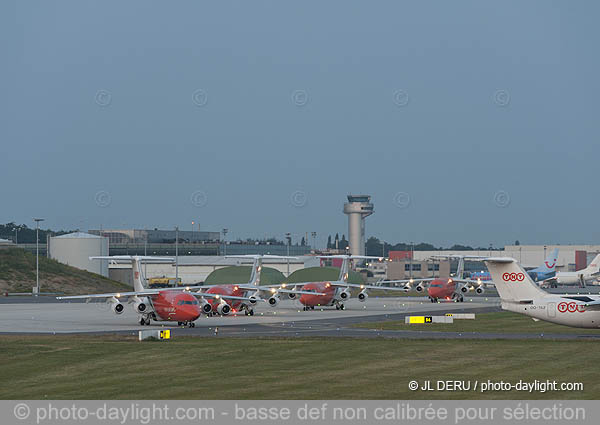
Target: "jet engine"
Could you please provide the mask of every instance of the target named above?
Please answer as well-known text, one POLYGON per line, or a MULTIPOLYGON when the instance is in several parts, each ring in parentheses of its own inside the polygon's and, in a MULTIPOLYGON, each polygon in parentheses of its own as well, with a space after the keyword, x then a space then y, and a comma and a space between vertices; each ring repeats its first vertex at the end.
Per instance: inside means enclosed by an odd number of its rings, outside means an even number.
POLYGON ((476 289, 476 293, 479 294, 483 294, 485 291, 483 286, 478 286, 476 289))
POLYGON ((463 293, 467 293, 469 290, 469 286, 465 285, 461 287, 461 292, 463 293))
POLYGON ((203 300, 200 302, 202 311, 206 314, 209 314, 212 310, 212 305, 208 302, 205 300, 203 300))
POLYGON ((220 303, 217 308, 217 313, 220 315, 226 316, 227 315, 231 312, 231 306, 227 303, 223 301, 223 302, 220 303))
POLYGON ((134 301, 134 308, 136 312, 141 313, 139 314, 146 313, 149 309, 150 311, 150 305, 149 301, 146 297, 142 298, 140 298, 136 297, 134 301))
POLYGON ((258 302, 260 298, 259 297, 255 295, 251 295, 249 298, 249 300, 250 304, 254 305, 258 302))
POLYGON ((294 300, 292 299, 296 299, 297 295, 296 293, 288 293, 288 298, 294 300))
POLYGON ((347 300, 351 298, 351 294, 349 290, 348 289, 344 289, 343 291, 339 293, 339 296, 341 300, 347 300))
POLYGON ((280 300, 280 299, 278 295, 274 295, 268 299, 268 304, 272 307, 273 307, 277 306, 280 300))
POLYGON ((360 302, 365 302, 367 300, 368 296, 367 292, 368 291, 364 290, 360 292, 357 297, 360 302))
POLYGON ((424 290, 424 286, 420 284, 417 286, 415 287, 417 288, 415 288, 417 292, 422 292, 424 290))
POLYGON ((113 299, 111 302, 112 306, 111 307, 114 313, 118 315, 123 313, 124 309, 124 305, 119 301, 115 298, 113 298, 113 299))

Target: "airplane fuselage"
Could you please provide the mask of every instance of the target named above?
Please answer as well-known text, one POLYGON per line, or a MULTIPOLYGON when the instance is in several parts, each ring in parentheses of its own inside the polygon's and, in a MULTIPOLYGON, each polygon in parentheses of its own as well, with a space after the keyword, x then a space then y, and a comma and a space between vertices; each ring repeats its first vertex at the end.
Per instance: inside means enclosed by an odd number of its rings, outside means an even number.
POLYGON ((188 293, 180 291, 162 291, 152 297, 152 305, 157 319, 163 321, 186 322, 194 322, 201 314, 201 310, 197 299, 188 293))
MULTIPOLYGON (((224 285, 217 285, 211 287, 205 291, 208 294, 214 294, 241 297, 246 297, 246 290, 242 288, 241 289, 238 285, 230 284, 224 285)), ((211 298, 207 299, 208 303, 212 306, 212 311, 217 313, 217 309, 222 300, 230 305, 234 312, 240 311, 246 304, 242 300, 220 299, 211 298)))
POLYGON ((502 300, 501 304, 503 309, 517 313, 523 314, 533 318, 567 326, 586 328, 600 328, 600 310, 590 309, 576 303, 596 300, 600 297, 576 296, 571 297, 555 296, 548 296, 533 301, 529 303, 521 303, 510 301, 502 300))
POLYGON ((451 300, 456 292, 456 283, 451 279, 434 279, 429 285, 427 289, 428 295, 430 299, 435 300, 451 300))
POLYGON ((560 272, 556 274, 556 283, 560 285, 580 285, 582 280, 586 283, 593 281, 595 277, 588 273, 582 272, 560 272))
POLYGON ((330 306, 335 303, 336 287, 329 282, 314 282, 303 285, 302 290, 305 291, 320 293, 324 293, 325 295, 302 294, 299 300, 303 305, 308 307, 325 306, 330 306))

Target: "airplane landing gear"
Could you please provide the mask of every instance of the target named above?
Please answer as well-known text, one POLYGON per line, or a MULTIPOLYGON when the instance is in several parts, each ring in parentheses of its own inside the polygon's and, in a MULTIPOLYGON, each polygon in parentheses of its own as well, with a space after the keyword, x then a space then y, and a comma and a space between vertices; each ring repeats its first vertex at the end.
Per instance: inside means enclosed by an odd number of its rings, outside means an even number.
POLYGON ((462 294, 454 293, 452 296, 452 298, 454 301, 455 302, 464 302, 464 296, 462 294))
POLYGON ((339 302, 336 302, 335 306, 336 308, 336 310, 344 310, 345 308, 344 304, 339 302))
POLYGON ((437 298, 436 298, 429 296, 429 298, 432 303, 436 303, 438 301, 437 298))
POLYGON ((150 325, 151 321, 150 317, 146 315, 147 316, 141 316, 139 320, 139 324, 143 326, 144 325, 150 325))
POLYGON ((194 328, 195 326, 195 322, 188 322, 187 325, 189 328, 194 328))
POLYGON ((253 316, 254 314, 254 310, 249 308, 248 308, 246 309, 245 310, 245 315, 253 316))

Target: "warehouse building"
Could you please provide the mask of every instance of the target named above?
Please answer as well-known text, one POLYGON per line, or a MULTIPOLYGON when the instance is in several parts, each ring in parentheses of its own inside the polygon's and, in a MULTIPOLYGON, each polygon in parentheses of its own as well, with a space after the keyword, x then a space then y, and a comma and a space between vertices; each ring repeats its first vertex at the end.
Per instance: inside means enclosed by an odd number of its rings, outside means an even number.
MULTIPOLYGON (((233 258, 228 258, 221 256, 179 256, 178 261, 177 271, 175 263, 152 263, 151 260, 143 265, 143 271, 146 278, 169 277, 173 278, 177 275, 181 280, 181 284, 188 285, 204 282, 208 276, 214 271, 218 269, 231 266, 248 265, 252 265, 252 260, 233 258)), ((297 270, 307 267, 319 266, 319 260, 314 257, 303 257, 298 259, 263 259, 263 266, 275 269, 287 276, 297 270)), ((109 278, 131 285, 132 285, 132 277, 131 264, 125 263, 111 263, 109 266, 109 278)), ((242 282, 230 282, 233 283, 244 283, 242 282)))
POLYGON ((47 243, 48 257, 56 260, 60 262, 80 269, 89 271, 107 277, 109 276, 108 267, 108 261, 104 260, 90 260, 89 257, 94 256, 107 256, 109 253, 109 242, 108 238, 81 232, 76 232, 59 236, 49 237, 47 243))

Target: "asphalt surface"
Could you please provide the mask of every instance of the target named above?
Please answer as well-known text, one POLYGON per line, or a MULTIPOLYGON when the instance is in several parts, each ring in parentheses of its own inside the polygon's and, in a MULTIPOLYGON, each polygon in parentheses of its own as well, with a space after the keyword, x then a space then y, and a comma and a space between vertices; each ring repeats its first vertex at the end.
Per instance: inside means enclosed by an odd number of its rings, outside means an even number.
POLYGON ((450 332, 365 329, 351 326, 358 323, 403 320, 406 315, 443 315, 450 312, 462 312, 479 313, 501 311, 498 298, 484 297, 467 298, 464 303, 431 303, 422 297, 370 298, 365 304, 351 299, 344 311, 327 308, 304 312, 294 301, 284 301, 275 309, 265 306, 257 308, 255 316, 202 317, 196 321, 196 327, 192 328, 173 326, 173 323, 155 322, 150 326, 140 326, 137 322, 137 315, 129 306, 122 315, 115 315, 106 303, 60 302, 42 297, 24 302, 4 302, 0 307, 0 334, 64 334, 89 333, 93 334, 114 333, 137 335, 139 330, 156 329, 171 329, 172 336, 226 337, 323 337, 455 339, 594 339, 600 336, 585 334, 542 334, 467 332, 450 332))

